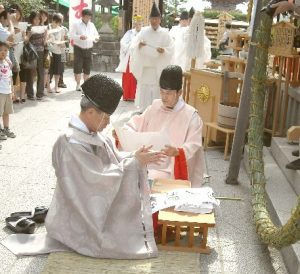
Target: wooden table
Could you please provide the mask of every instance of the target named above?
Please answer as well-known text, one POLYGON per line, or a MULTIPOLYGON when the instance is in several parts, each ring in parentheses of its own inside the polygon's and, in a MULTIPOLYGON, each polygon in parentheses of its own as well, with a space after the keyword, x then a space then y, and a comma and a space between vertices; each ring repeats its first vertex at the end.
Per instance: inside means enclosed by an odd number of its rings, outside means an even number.
POLYGON ((211 128, 212 128, 218 131, 225 133, 226 137, 224 153, 224 160, 227 160, 228 158, 227 153, 228 155, 228 150, 230 141, 230 137, 234 135, 235 131, 234 129, 225 128, 220 126, 215 122, 206 122, 205 124, 207 133, 205 137, 204 149, 208 149, 208 145, 211 139, 210 138, 210 134, 211 128))
MULTIPOLYGON (((199 214, 183 212, 176 212, 173 208, 169 208, 164 210, 159 211, 158 220, 158 224, 162 224, 162 242, 157 246, 161 250, 168 250, 189 252, 206 253, 206 254, 210 253, 210 249, 207 245, 208 229, 210 227, 215 227, 215 218, 214 213, 208 214, 199 214), (170 227, 175 230, 175 242, 171 244, 167 243, 167 228, 170 227), (187 246, 180 243, 181 231, 187 231, 187 246), (197 236, 202 238, 198 247, 195 242, 197 236), (199 231, 199 235, 195 235, 195 231, 199 231)), ((161 193, 166 192, 177 189, 184 188, 190 188, 192 184, 188 181, 181 180, 163 179, 159 179, 154 181, 152 188, 152 192, 161 193)))

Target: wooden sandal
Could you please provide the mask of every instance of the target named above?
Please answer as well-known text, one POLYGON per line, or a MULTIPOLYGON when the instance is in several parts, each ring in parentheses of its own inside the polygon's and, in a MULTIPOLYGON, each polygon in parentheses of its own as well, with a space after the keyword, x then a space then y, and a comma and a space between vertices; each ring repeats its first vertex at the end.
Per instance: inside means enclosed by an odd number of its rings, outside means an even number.
POLYGON ((24 217, 8 217, 4 220, 6 221, 6 226, 14 232, 16 233, 33 234, 36 228, 36 223, 33 221, 24 217))

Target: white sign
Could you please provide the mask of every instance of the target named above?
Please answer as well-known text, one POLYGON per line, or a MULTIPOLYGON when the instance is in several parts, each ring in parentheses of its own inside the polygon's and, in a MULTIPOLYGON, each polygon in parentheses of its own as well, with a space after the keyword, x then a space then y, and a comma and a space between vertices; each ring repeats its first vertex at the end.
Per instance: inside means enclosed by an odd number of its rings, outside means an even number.
MULTIPOLYGON (((70 29, 71 29, 74 22, 81 19, 82 10, 87 9, 92 9, 92 0, 72 0, 71 2, 70 0, 69 13, 69 25, 70 29)), ((74 47, 70 47, 70 51, 72 51, 74 47)), ((71 43, 72 45, 72 42, 71 43)))

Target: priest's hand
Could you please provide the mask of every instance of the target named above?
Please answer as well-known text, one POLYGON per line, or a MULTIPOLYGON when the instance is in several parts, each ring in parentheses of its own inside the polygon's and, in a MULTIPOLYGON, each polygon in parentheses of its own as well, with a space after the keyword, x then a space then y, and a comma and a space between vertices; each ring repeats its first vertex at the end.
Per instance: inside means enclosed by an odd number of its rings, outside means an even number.
POLYGON ((160 53, 164 53, 165 50, 164 49, 159 47, 158 49, 157 47, 157 51, 160 53))
POLYGON ((179 150, 175 147, 169 145, 165 145, 165 149, 163 149, 160 151, 166 155, 166 156, 171 157, 175 157, 179 155, 179 150))
POLYGON ((143 47, 144 46, 146 46, 146 43, 143 41, 140 42, 138 48, 139 46, 139 49, 143 47))
POLYGON ((166 159, 166 156, 161 152, 154 152, 150 150, 152 146, 147 147, 143 146, 143 147, 136 151, 134 155, 141 165, 146 166, 144 165, 153 164, 160 164, 165 157, 166 159))

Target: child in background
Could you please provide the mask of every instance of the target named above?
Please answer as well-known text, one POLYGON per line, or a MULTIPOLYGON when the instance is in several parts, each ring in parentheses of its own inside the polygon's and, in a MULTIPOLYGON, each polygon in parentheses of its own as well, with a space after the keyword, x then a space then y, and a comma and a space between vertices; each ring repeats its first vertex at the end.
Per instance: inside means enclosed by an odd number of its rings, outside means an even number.
POLYGON ((7 57, 9 48, 7 44, 3 42, 0 42, 0 116, 2 116, 3 124, 3 129, 0 123, 0 140, 6 140, 8 136, 10 138, 14 138, 17 136, 12 132, 10 131, 9 126, 9 114, 13 114, 12 88, 12 71, 9 62, 7 61, 7 57))

